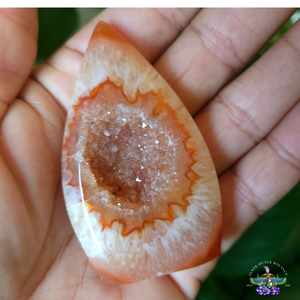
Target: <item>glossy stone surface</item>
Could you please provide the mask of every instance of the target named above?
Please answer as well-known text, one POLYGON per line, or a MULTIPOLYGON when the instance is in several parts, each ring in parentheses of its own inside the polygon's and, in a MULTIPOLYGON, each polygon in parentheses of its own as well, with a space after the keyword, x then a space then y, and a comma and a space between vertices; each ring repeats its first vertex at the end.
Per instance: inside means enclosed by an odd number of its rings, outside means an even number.
POLYGON ((219 253, 220 243, 221 207, 218 183, 213 164, 200 132, 189 114, 177 96, 162 78, 131 44, 124 39, 115 29, 101 21, 95 29, 86 53, 77 81, 66 125, 63 149, 63 187, 67 210, 74 229, 82 246, 93 265, 105 281, 128 283, 166 274, 207 262, 219 253))

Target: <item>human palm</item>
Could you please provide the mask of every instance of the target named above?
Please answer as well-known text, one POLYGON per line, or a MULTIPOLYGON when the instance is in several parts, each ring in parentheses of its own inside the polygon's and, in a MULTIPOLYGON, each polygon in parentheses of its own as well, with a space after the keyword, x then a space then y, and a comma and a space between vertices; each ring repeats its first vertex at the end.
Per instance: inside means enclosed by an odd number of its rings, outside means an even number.
POLYGON ((229 10, 205 9, 168 9, 164 10, 148 9, 106 10, 71 39, 44 64, 32 70, 36 56, 38 23, 36 10, 0 10, 0 117, 1 121, 0 148, 0 300, 51 299, 186 299, 195 298, 201 282, 214 266, 216 259, 204 265, 165 276, 127 285, 107 285, 101 281, 89 263, 71 227, 64 205, 60 179, 60 160, 64 124, 76 78, 93 29, 99 20, 103 20, 119 29, 154 66, 177 93, 193 116, 205 139, 212 156, 219 177, 223 206, 223 229, 222 254, 226 251, 252 222, 281 198, 297 183, 300 177, 300 102, 300 62, 299 58, 300 40, 300 22, 296 23, 283 38, 249 69, 232 81, 234 77, 277 30, 294 12, 290 9, 229 10))

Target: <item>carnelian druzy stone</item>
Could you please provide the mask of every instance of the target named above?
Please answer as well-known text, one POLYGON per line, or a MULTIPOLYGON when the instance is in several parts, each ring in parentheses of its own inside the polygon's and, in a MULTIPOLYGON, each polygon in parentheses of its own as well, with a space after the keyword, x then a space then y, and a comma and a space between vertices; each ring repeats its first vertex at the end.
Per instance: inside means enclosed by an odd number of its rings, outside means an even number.
POLYGON ((112 27, 101 21, 93 33, 77 80, 71 109, 68 114, 63 147, 63 187, 68 214, 80 242, 92 264, 106 281, 128 283, 173 272, 205 263, 219 254, 220 244, 221 206, 218 182, 209 152, 195 123, 177 96, 162 78, 134 47, 112 27))

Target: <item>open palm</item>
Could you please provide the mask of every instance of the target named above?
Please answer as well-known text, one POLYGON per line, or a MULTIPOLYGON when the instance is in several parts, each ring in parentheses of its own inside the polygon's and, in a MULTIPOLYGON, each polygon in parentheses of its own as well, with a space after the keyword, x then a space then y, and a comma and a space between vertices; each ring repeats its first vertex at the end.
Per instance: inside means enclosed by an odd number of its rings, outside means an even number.
POLYGON ((89 263, 72 229, 65 209, 60 180, 60 160, 64 124, 76 78, 93 29, 99 20, 103 20, 119 29, 154 66, 177 93, 193 116, 202 133, 210 151, 219 177, 223 204, 223 230, 222 253, 226 251, 255 219, 279 200, 298 182, 300 175, 300 58, 300 22, 296 23, 278 43, 244 73, 229 83, 276 31, 294 12, 290 9, 228 10, 206 9, 168 9, 164 10, 150 9, 106 10, 71 39, 44 64, 32 70, 36 55, 38 23, 36 10, 14 9, 0 11, 0 118, 1 122, 0 153, 0 300, 51 299, 191 299, 195 297, 201 282, 211 270, 216 260, 198 267, 145 281, 127 285, 107 285, 103 283, 89 263))

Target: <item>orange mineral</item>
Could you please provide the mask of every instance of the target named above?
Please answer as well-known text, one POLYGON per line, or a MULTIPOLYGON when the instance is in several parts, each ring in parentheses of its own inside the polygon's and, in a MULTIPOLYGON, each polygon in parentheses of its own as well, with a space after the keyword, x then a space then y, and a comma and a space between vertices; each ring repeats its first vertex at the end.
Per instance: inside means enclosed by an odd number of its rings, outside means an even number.
POLYGON ((166 274, 205 263, 219 254, 220 248, 221 206, 218 182, 212 160, 204 141, 194 121, 178 97, 165 81, 137 50, 116 30, 101 21, 96 27, 89 44, 76 84, 65 130, 63 150, 63 188, 67 210, 74 229, 80 242, 90 261, 103 279, 113 282, 128 283, 166 274))

